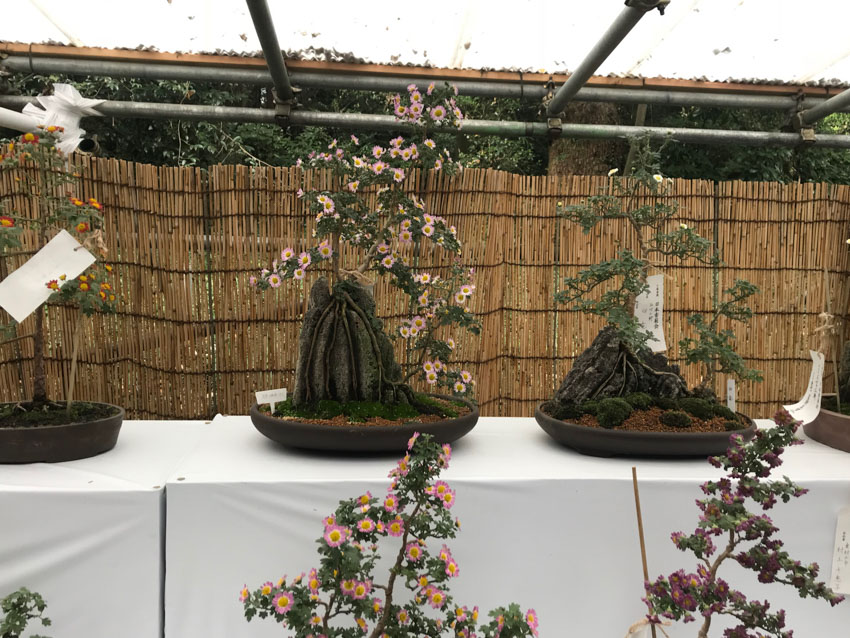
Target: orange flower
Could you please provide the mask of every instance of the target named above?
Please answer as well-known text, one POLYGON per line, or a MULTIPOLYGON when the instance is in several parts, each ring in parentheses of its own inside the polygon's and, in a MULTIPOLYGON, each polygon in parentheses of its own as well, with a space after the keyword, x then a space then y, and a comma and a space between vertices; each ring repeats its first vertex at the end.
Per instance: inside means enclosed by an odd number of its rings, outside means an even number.
POLYGON ((81 281, 84 282, 88 281, 88 276, 85 275, 81 275, 77 278, 81 281))
POLYGON ((64 274, 63 274, 59 276, 59 280, 64 281, 66 279, 66 275, 64 274))
POLYGON ((11 217, 5 216, 0 216, 0 227, 15 227, 15 221, 11 217))
POLYGON ((70 202, 77 206, 83 206, 84 202, 81 200, 75 197, 70 197, 70 202))
POLYGON ((56 126, 52 125, 50 126, 48 126, 46 130, 51 133, 56 132, 57 128, 56 126))
POLYGON ((75 228, 78 233, 83 233, 89 231, 90 227, 90 226, 88 222, 81 222, 77 224, 75 228))
POLYGON ((22 136, 22 141, 26 143, 31 143, 33 144, 38 142, 38 136, 33 134, 34 133, 27 133, 22 136))
POLYGON ((109 301, 113 301, 115 300, 115 296, 114 294, 110 294, 109 297, 109 301))
POLYGON ((83 282, 80 283, 80 289, 81 291, 85 291, 89 290, 89 284, 83 281, 83 282))
POLYGON ((90 198, 88 201, 90 205, 97 209, 97 210, 101 210, 102 209, 102 205, 94 198, 90 198))
POLYGON ((100 296, 102 300, 106 300, 107 296, 106 293, 101 290, 99 293, 100 296))
POLYGON ((105 282, 101 284, 100 287, 103 290, 111 290, 111 285, 108 283, 105 282))
POLYGON ((105 264, 104 263, 104 267, 107 272, 111 272, 112 270, 112 269, 111 265, 105 264))
POLYGON ((54 279, 47 282, 46 287, 47 287, 52 290, 58 290, 59 286, 58 281, 54 279))

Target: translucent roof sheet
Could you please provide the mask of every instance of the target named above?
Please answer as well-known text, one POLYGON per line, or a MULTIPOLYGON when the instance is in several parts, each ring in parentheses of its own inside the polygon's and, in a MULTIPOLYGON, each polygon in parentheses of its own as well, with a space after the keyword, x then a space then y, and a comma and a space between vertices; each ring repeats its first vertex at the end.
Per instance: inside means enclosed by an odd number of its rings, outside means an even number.
MULTIPOLYGON (((482 70, 511 70, 562 73, 573 70, 623 9, 623 0, 458 0, 448 3, 399 3, 341 0, 313 0, 306 2, 268 0, 281 46, 292 57, 482 70)), ((646 16, 596 73, 602 75, 774 83, 850 84, 850 40, 845 36, 850 19, 850 1, 835 0, 672 0, 663 17, 655 10, 646 16)), ((31 43, 57 43, 106 48, 149 48, 161 51, 259 55, 260 47, 244 0, 4 0, 0 40, 31 43)))

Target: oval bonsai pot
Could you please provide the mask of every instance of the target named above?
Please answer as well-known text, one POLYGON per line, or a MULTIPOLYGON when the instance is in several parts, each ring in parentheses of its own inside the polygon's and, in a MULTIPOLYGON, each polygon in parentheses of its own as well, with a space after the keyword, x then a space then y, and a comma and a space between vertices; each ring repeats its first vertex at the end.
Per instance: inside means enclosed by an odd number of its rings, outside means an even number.
MULTIPOLYGON (((808 437, 820 443, 839 450, 850 452, 850 416, 841 413, 827 410, 822 407, 813 421, 803 426, 803 430, 808 437)), ((826 393, 822 395, 825 398, 836 395, 826 393)))
POLYGON ((680 457, 701 457, 724 454, 729 446, 729 439, 732 434, 741 434, 746 442, 754 436, 756 429, 755 423, 747 417, 737 413, 749 423, 748 428, 727 432, 654 432, 632 431, 588 427, 555 419, 542 411, 540 403, 535 410, 535 418, 542 429, 556 441, 585 455, 603 456, 680 457))
POLYGON ((466 399, 431 393, 432 397, 463 402, 472 412, 452 419, 425 423, 414 422, 397 425, 331 425, 278 418, 259 411, 257 403, 250 408, 251 420, 257 430, 265 436, 286 446, 315 450, 341 452, 404 452, 411 436, 416 432, 431 434, 437 443, 451 443, 468 433, 478 421, 479 411, 476 405, 466 399))
POLYGON ((44 462, 48 463, 77 460, 97 455, 112 449, 116 444, 125 413, 123 408, 109 404, 102 404, 114 409, 116 414, 91 421, 67 424, 24 427, 0 427, 0 464, 16 464, 44 462))

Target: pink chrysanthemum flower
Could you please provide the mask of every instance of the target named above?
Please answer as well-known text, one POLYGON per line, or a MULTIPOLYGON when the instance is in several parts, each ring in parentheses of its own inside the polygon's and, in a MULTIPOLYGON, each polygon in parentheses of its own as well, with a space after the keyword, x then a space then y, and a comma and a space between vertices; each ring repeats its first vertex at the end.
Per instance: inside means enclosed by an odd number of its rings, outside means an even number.
POLYGON ((319 252, 320 256, 324 259, 329 259, 334 254, 332 249, 329 245, 325 244, 319 247, 319 252))
POLYGON ((378 245, 376 249, 379 254, 386 254, 388 253, 390 249, 389 245, 383 242, 378 245))
POLYGON ((428 148, 433 150, 436 146, 435 142, 431 139, 430 138, 423 141, 424 145, 428 148))
POLYGON ((371 492, 367 490, 368 491, 357 498, 357 502, 361 505, 368 505, 372 498, 371 492))
POLYGON ((445 368, 444 364, 438 358, 434 360, 434 367, 435 371, 440 372, 445 368))
POLYGON ((455 577, 459 575, 459 567, 457 563, 453 558, 446 563, 445 570, 446 574, 451 577, 455 577))
POLYGON ((403 625, 408 624, 410 619, 407 610, 401 608, 397 615, 398 622, 403 625))
POLYGON ((387 533, 391 536, 397 537, 402 535, 404 531, 404 523, 403 519, 399 516, 389 522, 387 526, 387 533))
POLYGON ((298 262, 301 268, 305 268, 310 265, 312 260, 311 255, 307 252, 302 252, 298 258, 298 262))
POLYGON ((240 592, 239 601, 243 602, 249 598, 250 594, 250 592, 247 586, 248 585, 244 585, 240 592))
POLYGON ((420 306, 427 306, 429 302, 428 295, 428 291, 425 291, 423 294, 418 297, 418 302, 420 306))
POLYGON ((421 102, 416 102, 411 104, 409 108, 409 112, 413 119, 418 119, 422 114, 423 110, 423 106, 421 102))
POLYGON ((405 173, 404 169, 398 168, 393 170, 393 178, 395 182, 399 182, 403 181, 405 177, 405 173))
POLYGON ((471 373, 463 369, 460 373, 462 381, 467 384, 471 382, 472 378, 472 377, 471 373))
POLYGON ((386 169, 387 165, 381 161, 376 161, 372 166, 372 171, 376 174, 380 174, 386 169))
POLYGON ((526 612, 525 619, 527 624, 529 628, 532 632, 534 636, 538 636, 538 627, 539 623, 537 615, 535 609, 530 609, 526 612))
POLYGON ((268 581, 263 584, 260 590, 261 595, 267 596, 271 594, 271 593, 274 588, 274 584, 268 581))
POLYGON ((332 525, 325 528, 324 539, 330 547, 338 547, 348 538, 349 530, 344 527, 336 525, 332 525))
POLYGON ((446 116, 446 108, 441 105, 437 105, 431 109, 430 113, 430 117, 435 121, 439 121, 443 120, 446 116))
POLYGON ((392 268, 395 262, 395 259, 390 255, 386 255, 381 261, 382 266, 383 266, 388 269, 392 268))
POLYGON ((397 137, 392 139, 389 143, 391 147, 395 148, 399 148, 404 141, 404 139, 401 135, 397 137))
POLYGON ((454 490, 451 490, 442 495, 443 506, 447 509, 451 509, 454 503, 455 499, 455 494, 454 490))
POLYGON ((293 595, 287 591, 282 591, 273 600, 274 609, 276 613, 283 614, 289 611, 292 607, 294 600, 293 595))
POLYGON ((252 275, 250 276, 249 277, 248 282, 249 286, 254 287, 256 287, 258 281, 256 276, 252 275))
POLYGON ((422 228, 421 230, 422 234, 428 237, 432 236, 434 232, 434 227, 430 224, 425 224, 422 228))
POLYGON ((367 517, 357 522, 357 527, 358 531, 365 533, 372 532, 375 528, 375 522, 371 519, 367 517))
POLYGON ((329 515, 322 520, 323 524, 326 528, 337 523, 334 515, 329 515))
POLYGON ((366 633, 368 628, 366 621, 362 618, 356 618, 356 622, 361 631, 361 632, 366 633))
POLYGON ((349 596, 353 596, 356 584, 356 581, 352 579, 344 580, 340 583, 340 588, 342 593, 349 596))
POLYGON ((425 319, 420 316, 416 315, 411 320, 411 326, 420 329, 424 329, 426 324, 425 319))
POLYGON ((432 361, 429 360, 424 362, 422 367, 425 372, 430 372, 434 370, 434 365, 432 361))
POLYGON ((439 157, 435 162, 434 166, 435 170, 440 170, 442 166, 442 161, 439 157))
POLYGON ((401 243, 408 244, 412 242, 413 236, 411 231, 404 229, 399 234, 399 242, 401 243))
POLYGON ((456 381, 453 387, 453 388, 456 393, 463 393, 467 390, 465 384, 460 381, 456 381))
POLYGON ((304 279, 306 274, 304 269, 302 268, 298 268, 300 269, 296 269, 293 273, 293 279, 300 281, 304 279))
POLYGON ((405 550, 405 554, 408 560, 412 562, 417 562, 422 559, 423 555, 422 549, 417 542, 412 542, 407 545, 405 550))
POLYGON ((359 581, 355 582, 353 593, 352 595, 354 599, 360 600, 365 598, 371 591, 371 581, 359 581))
POLYGON ((419 438, 420 434, 419 432, 414 432, 414 434, 409 438, 407 446, 407 450, 411 450, 417 439, 419 438))
POLYGON ((375 145, 372 150, 372 154, 375 159, 380 159, 380 158, 385 151, 385 149, 379 145, 375 145))
POLYGON ((310 589, 311 593, 316 593, 320 585, 320 582, 318 578, 317 570, 314 567, 310 572, 308 577, 307 584, 308 588, 310 589))
POLYGON ((400 155, 403 160, 408 161, 412 158, 412 152, 409 148, 405 148, 400 151, 400 155))
POLYGON ((358 137, 353 134, 350 135, 351 142, 355 144, 355 145, 359 145, 360 142, 359 141, 358 137))
POLYGON ((425 379, 427 383, 432 385, 436 383, 438 379, 438 375, 436 372, 432 371, 427 373, 426 372, 426 377, 425 379))
POLYGON ((437 588, 433 588, 429 595, 429 602, 431 606, 435 609, 440 609, 445 605, 446 599, 446 594, 437 588))
POLYGON ((383 603, 382 599, 376 598, 375 597, 372 601, 372 606, 373 612, 377 614, 381 612, 382 608, 382 603, 383 603))
POLYGON ((268 283, 271 287, 276 288, 280 286, 282 282, 281 277, 275 273, 276 274, 271 274, 268 278, 268 283))
POLYGON ((455 293, 454 298, 455 303, 459 304, 463 304, 466 302, 467 298, 462 292, 458 291, 459 292, 455 293))
POLYGON ((347 189, 351 192, 355 193, 358 191, 359 185, 360 184, 359 180, 355 180, 350 182, 347 184, 347 189))
POLYGON ((398 329, 402 337, 406 339, 410 337, 410 330, 408 326, 402 326, 398 329))
POLYGON ((283 261, 287 261, 291 259, 294 255, 295 254, 293 249, 289 247, 286 247, 281 253, 281 258, 283 261))
POLYGON ((397 510, 398 506, 398 501, 397 497, 393 494, 388 494, 383 503, 384 509, 388 512, 393 512, 397 510))
POLYGON ((362 168, 365 166, 365 162, 363 158, 358 156, 353 158, 353 164, 355 168, 362 168))
POLYGON ((408 110, 407 107, 399 103, 394 106, 394 114, 400 118, 406 115, 408 110))

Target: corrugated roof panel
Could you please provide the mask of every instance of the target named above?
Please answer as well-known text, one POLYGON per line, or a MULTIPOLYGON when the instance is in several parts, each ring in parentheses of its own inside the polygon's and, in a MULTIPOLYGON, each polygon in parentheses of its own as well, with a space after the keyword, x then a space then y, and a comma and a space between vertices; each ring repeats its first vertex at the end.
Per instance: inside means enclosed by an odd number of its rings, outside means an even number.
MULTIPOLYGON (((319 0, 303 3, 268 0, 281 46, 299 57, 317 49, 335 52, 337 58, 377 63, 473 69, 568 72, 576 67, 623 8, 622 0, 516 0, 509 2, 462 0, 427 7, 424 3, 386 3, 319 0)), ((850 3, 841 0, 672 0, 664 16, 655 11, 646 16, 596 73, 607 75, 756 82, 850 84, 850 47, 845 32, 850 20, 850 3)), ((37 43, 54 42, 106 48, 152 48, 160 51, 258 53, 260 48, 245 2, 241 0, 156 0, 103 2, 99 0, 21 0, 5 3, 0 40, 37 43)))

